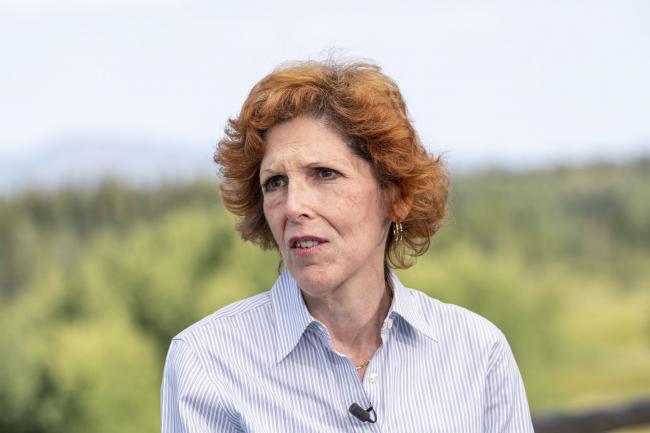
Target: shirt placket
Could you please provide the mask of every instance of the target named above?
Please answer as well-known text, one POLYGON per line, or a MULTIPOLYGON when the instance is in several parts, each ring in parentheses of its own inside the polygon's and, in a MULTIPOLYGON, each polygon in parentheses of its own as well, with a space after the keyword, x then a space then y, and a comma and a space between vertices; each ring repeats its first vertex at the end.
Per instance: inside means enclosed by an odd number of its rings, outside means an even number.
POLYGON ((384 322, 380 333, 382 341, 382 345, 372 359, 367 368, 363 381, 363 386, 366 394, 377 414, 378 424, 382 426, 387 426, 387 421, 386 402, 385 397, 388 384, 388 358, 390 350, 390 339, 393 326, 393 320, 390 315, 384 322))
MULTIPOLYGON (((361 433, 381 433, 379 423, 364 422, 356 418, 348 412, 348 409, 354 402, 366 410, 372 406, 372 401, 368 394, 364 385, 368 377, 367 372, 364 378, 364 384, 360 381, 354 364, 344 355, 339 353, 333 348, 329 334, 323 325, 319 324, 317 333, 327 351, 331 353, 331 358, 334 364, 335 377, 342 396, 342 409, 343 415, 349 419, 353 431, 361 433)), ((369 367, 373 362, 372 360, 369 367)))
POLYGON ((381 426, 386 425, 386 420, 382 417, 386 416, 385 407, 385 387, 388 382, 385 376, 387 371, 386 366, 390 336, 393 326, 393 320, 390 316, 385 321, 381 329, 381 334, 382 344, 367 366, 363 381, 358 380, 358 375, 355 368, 350 361, 343 357, 343 362, 347 371, 353 373, 350 375, 354 380, 351 379, 357 389, 356 393, 364 398, 364 405, 357 401, 364 409, 373 408, 375 412, 377 421, 376 423, 364 422, 355 419, 356 423, 360 428, 356 431, 365 432, 382 432, 381 426))

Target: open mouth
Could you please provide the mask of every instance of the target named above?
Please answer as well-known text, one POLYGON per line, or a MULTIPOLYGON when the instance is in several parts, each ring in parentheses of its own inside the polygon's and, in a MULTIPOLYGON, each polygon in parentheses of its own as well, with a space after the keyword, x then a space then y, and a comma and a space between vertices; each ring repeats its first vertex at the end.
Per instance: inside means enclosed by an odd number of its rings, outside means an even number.
POLYGON ((310 249, 327 242, 326 240, 318 238, 312 237, 299 237, 290 239, 290 248, 295 249, 302 250, 306 250, 310 249))
POLYGON ((319 244, 321 243, 318 241, 308 240, 310 241, 302 241, 296 242, 294 248, 302 248, 300 249, 310 248, 319 244))

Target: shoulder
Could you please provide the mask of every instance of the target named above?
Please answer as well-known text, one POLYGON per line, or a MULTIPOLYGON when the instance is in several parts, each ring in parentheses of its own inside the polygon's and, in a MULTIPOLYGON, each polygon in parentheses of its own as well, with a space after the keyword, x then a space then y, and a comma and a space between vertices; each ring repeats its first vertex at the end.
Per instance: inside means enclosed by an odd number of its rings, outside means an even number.
POLYGON ((229 304, 188 327, 172 338, 167 357, 166 366, 167 375, 177 377, 174 381, 191 382, 197 377, 201 377, 212 383, 220 396, 229 395, 232 391, 231 385, 241 379, 241 372, 253 365, 258 366, 268 364, 273 358, 275 335, 275 322, 270 293, 269 291, 229 304))
POLYGON ((529 410, 521 376, 512 351, 503 332, 488 319, 461 306, 442 302, 416 290, 409 289, 416 298, 423 318, 429 325, 437 340, 436 351, 433 360, 436 364, 436 373, 443 371, 448 382, 457 384, 456 388, 463 391, 462 400, 464 404, 470 395, 478 396, 485 410, 485 425, 490 425, 501 431, 532 432, 529 410))
POLYGON ((470 344, 488 350, 501 343, 505 342, 505 336, 498 327, 486 318, 461 306, 443 302, 415 289, 408 289, 417 301, 423 319, 429 326, 432 332, 441 343, 470 344))
POLYGON ((242 327, 250 328, 269 327, 273 319, 273 312, 270 292, 266 291, 253 296, 237 301, 223 307, 186 328, 176 335, 173 339, 183 341, 196 350, 212 341, 214 343, 230 336, 238 334, 242 327))

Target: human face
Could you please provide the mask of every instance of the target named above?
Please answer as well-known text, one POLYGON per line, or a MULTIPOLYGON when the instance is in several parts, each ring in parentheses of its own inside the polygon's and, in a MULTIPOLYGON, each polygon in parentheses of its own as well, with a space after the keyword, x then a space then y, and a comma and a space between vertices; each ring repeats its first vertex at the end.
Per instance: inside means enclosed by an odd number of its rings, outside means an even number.
POLYGON ((268 131, 265 139, 266 149, 260 168, 260 180, 264 196, 263 205, 264 213, 285 264, 303 292, 314 297, 325 297, 345 287, 352 288, 384 281, 384 247, 390 222, 383 194, 369 163, 354 154, 338 132, 318 120, 306 117, 300 117, 275 125, 268 131))

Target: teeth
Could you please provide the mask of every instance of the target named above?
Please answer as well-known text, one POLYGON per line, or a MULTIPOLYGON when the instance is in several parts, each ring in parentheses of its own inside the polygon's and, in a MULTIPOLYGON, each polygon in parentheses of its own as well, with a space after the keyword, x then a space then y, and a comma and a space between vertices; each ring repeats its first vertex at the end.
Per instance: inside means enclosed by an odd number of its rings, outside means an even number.
POLYGON ((319 242, 314 240, 308 240, 304 241, 299 241, 297 242, 297 246, 300 248, 310 248, 314 246, 319 244, 319 242))

